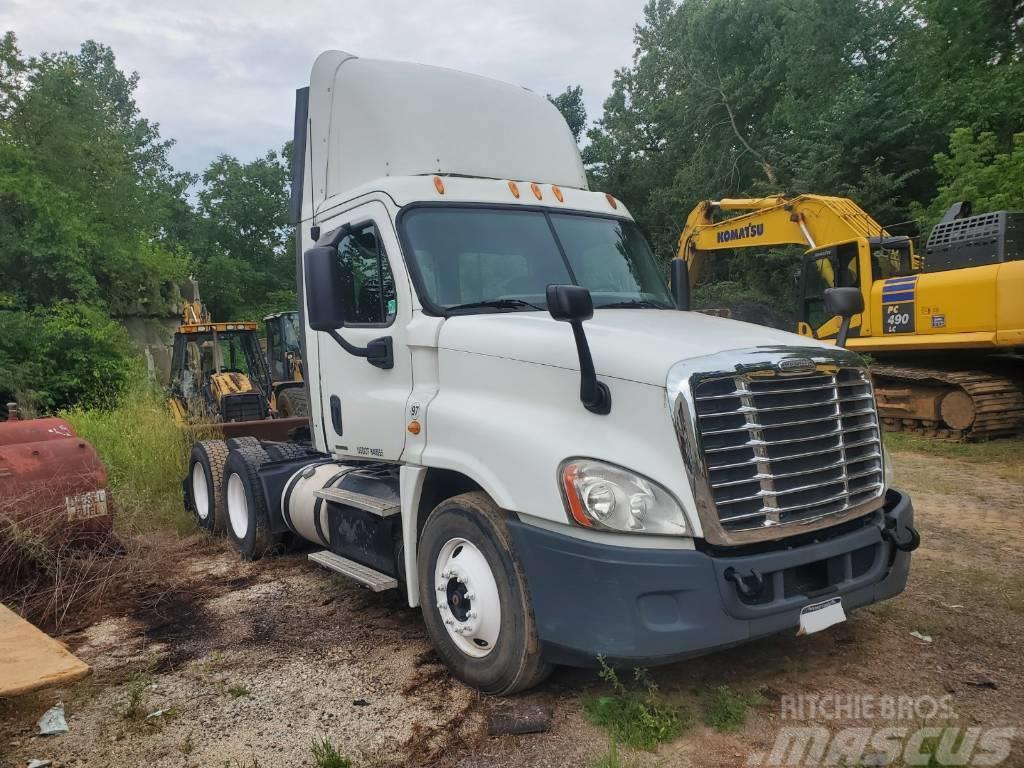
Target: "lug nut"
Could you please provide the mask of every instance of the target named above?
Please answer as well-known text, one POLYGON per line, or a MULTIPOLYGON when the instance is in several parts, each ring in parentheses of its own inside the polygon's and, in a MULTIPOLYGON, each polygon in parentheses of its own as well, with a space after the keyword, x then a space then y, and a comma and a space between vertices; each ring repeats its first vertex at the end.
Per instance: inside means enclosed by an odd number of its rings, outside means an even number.
POLYGON ((471 591, 470 591, 465 594, 465 599, 470 600, 474 600, 476 597, 475 593, 471 591))
POLYGON ((477 612, 472 610, 467 613, 468 618, 473 619, 477 618, 478 616, 477 612))

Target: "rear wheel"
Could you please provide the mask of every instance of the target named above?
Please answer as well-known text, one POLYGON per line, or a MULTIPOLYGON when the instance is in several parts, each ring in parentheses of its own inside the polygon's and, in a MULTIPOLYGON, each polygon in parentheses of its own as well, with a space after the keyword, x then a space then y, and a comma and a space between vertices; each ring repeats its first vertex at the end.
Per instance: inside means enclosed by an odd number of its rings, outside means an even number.
POLYGON ((277 397, 277 409, 279 414, 282 418, 295 417, 303 417, 308 416, 309 411, 307 398, 304 390, 299 388, 289 388, 280 392, 277 397))
POLYGON ((267 454, 261 450, 237 449, 231 451, 225 464, 223 491, 223 498, 226 511, 228 536, 244 560, 258 559, 278 548, 281 538, 270 531, 268 509, 262 486, 257 473, 258 466, 268 459, 267 454))
POLYGON ((206 440, 193 445, 189 460, 188 489, 190 503, 199 527, 211 533, 221 533, 225 526, 225 510, 222 492, 223 476, 225 464, 229 451, 225 442, 221 440, 206 440))
POLYGON ((505 513, 484 493, 474 491, 445 501, 434 510, 423 529, 417 556, 421 606, 427 630, 434 647, 454 675, 467 684, 489 694, 510 694, 536 685, 550 673, 551 667, 542 659, 524 574, 514 554, 505 524, 505 513))

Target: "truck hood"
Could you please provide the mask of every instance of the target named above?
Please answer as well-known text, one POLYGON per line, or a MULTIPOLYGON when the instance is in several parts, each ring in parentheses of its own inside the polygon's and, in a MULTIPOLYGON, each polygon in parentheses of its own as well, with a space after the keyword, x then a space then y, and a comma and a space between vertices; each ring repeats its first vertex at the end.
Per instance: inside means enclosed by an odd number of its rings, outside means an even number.
MULTIPOLYGON (((583 323, 598 375, 664 387, 669 368, 678 361, 733 349, 782 346, 826 349, 832 346, 799 335, 753 324, 724 319, 695 312, 643 309, 596 309, 593 319, 583 323)), ((567 323, 557 322, 544 312, 515 312, 509 313, 456 316, 447 319, 439 332, 438 348, 578 370, 579 362, 571 329, 567 323)))

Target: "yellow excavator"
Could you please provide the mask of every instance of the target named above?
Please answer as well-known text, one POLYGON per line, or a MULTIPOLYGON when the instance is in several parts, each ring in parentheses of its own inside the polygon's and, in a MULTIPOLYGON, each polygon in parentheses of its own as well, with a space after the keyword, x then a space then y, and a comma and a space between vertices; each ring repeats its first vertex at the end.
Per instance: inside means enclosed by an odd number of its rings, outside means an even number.
POLYGON ((836 339, 841 321, 825 312, 824 291, 833 287, 856 287, 863 296, 864 312, 851 320, 846 347, 871 355, 878 407, 886 428, 953 440, 982 439, 1014 434, 1024 429, 1024 213, 1000 212, 971 215, 970 203, 954 204, 930 233, 923 256, 916 252, 910 237, 892 235, 850 199, 815 195, 703 201, 690 212, 679 240, 677 258, 685 262, 691 288, 700 280, 711 251, 793 245, 805 246, 800 273, 799 333, 823 340, 836 339))

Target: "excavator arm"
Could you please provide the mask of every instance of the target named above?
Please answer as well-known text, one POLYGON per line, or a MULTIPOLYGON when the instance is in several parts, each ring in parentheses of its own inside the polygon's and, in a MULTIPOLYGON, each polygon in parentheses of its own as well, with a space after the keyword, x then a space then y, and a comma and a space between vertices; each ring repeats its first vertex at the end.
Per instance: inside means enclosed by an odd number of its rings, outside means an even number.
POLYGON ((709 200, 700 202, 690 213, 680 236, 677 257, 686 260, 691 287, 695 286, 702 275, 708 254, 713 251, 752 247, 770 247, 784 245, 802 245, 809 249, 864 238, 890 238, 883 227, 857 205, 848 199, 815 195, 802 195, 791 198, 778 195, 760 198, 709 200), (717 215, 734 212, 739 215, 715 221, 717 215))

